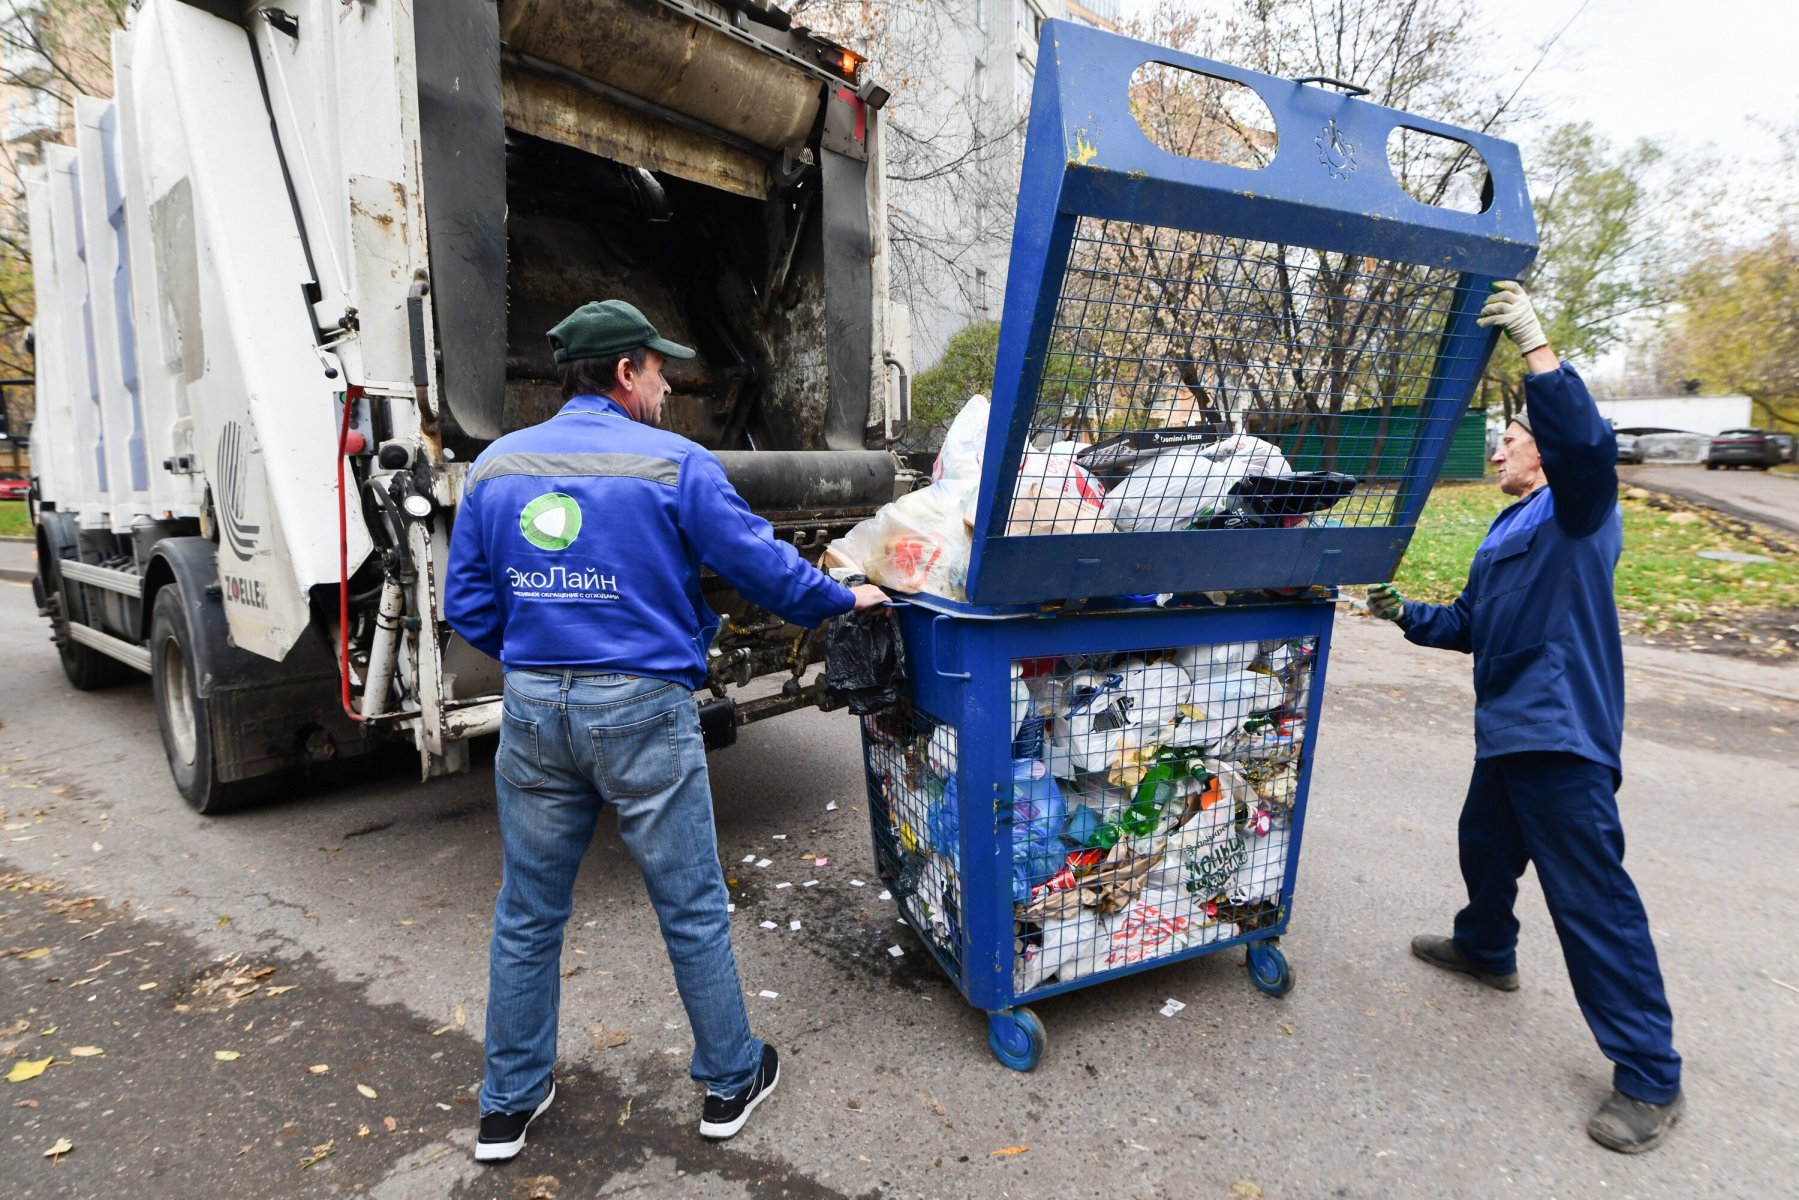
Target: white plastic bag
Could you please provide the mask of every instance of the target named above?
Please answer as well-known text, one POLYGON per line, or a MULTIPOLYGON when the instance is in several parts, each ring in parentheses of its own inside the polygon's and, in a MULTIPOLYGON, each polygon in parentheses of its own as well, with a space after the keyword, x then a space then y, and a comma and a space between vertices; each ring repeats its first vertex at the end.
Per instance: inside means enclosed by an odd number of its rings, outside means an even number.
POLYGON ((1103 517, 1104 486, 1075 461, 1071 455, 1052 453, 1027 453, 1022 457, 1007 526, 1009 535, 1102 532, 1109 531, 1115 527, 1103 517))
POLYGON ((1110 491, 1101 514, 1125 531, 1165 531, 1181 529, 1197 518, 1224 507, 1229 490, 1245 477, 1245 472, 1228 462, 1218 463, 1201 449, 1183 448, 1158 453, 1110 491))
POLYGON ((1258 836, 1252 831, 1246 831, 1243 838, 1247 853, 1246 861, 1237 869, 1229 891, 1230 899, 1242 903, 1277 899, 1281 892, 1289 846, 1289 834, 1286 828, 1273 828, 1266 836, 1258 836))
POLYGON ((949 480, 978 480, 982 470, 990 410, 988 398, 977 394, 970 398, 953 420, 945 435, 945 440, 933 467, 932 476, 934 482, 949 480))
POLYGON ((1072 982, 1100 970, 1109 948, 1108 931, 1103 919, 1092 909, 1078 908, 1067 918, 1049 918, 1042 923, 1042 946, 1029 945, 1017 956, 1015 964, 1015 991, 1023 992, 1038 986, 1053 975, 1062 983, 1072 982))
POLYGON ((1242 434, 1203 446, 1176 448, 1158 453, 1110 491, 1103 514, 1126 531, 1161 531, 1182 529, 1197 519, 1229 508, 1231 489, 1247 477, 1292 474, 1291 467, 1277 446, 1262 439, 1242 434))
POLYGON ((965 599, 966 575, 973 542, 963 515, 961 497, 948 486, 936 484, 906 495, 882 507, 875 516, 857 525, 837 544, 844 556, 859 564, 872 583, 906 593, 925 592, 956 600, 965 599))

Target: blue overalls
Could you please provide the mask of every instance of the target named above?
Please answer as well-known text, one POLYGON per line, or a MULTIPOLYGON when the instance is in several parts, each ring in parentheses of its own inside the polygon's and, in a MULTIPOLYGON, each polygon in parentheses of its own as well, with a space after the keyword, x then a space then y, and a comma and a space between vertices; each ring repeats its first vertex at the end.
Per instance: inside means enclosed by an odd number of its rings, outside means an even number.
POLYGON ((1611 579, 1622 548, 1614 438, 1577 373, 1566 367, 1525 378, 1526 403, 1548 483, 1499 513, 1474 558, 1465 591, 1449 606, 1406 602, 1400 624, 1410 642, 1474 654, 1476 764, 1459 825, 1460 862, 1470 901, 1455 917, 1454 940, 1461 957, 1486 973, 1514 972, 1518 924, 1513 913, 1518 879, 1528 863, 1535 863, 1579 1005, 1602 1051, 1615 1064, 1614 1086, 1629 1097, 1665 1104, 1679 1092, 1680 1059, 1671 1042, 1672 1021, 1643 904, 1623 865, 1624 841, 1616 803, 1624 709, 1622 650, 1611 579))

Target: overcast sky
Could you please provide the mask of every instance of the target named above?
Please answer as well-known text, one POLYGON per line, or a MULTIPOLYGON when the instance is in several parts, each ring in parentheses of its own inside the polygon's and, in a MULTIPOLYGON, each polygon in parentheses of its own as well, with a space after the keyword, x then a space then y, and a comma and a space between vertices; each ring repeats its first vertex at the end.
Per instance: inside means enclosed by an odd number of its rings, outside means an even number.
MULTIPOLYGON (((1752 121, 1757 115, 1789 123, 1799 118, 1799 7, 1791 0, 1585 0, 1498 0, 1484 7, 1495 53, 1505 55, 1520 73, 1538 56, 1535 47, 1566 24, 1568 29, 1529 86, 1555 121, 1590 120, 1607 137, 1623 143, 1644 135, 1668 143, 1671 150, 1697 150, 1710 143, 1728 157, 1771 159, 1770 138, 1752 121)), ((1228 0, 1189 0, 1190 7, 1223 11, 1228 0)), ((1147 8, 1152 0, 1124 0, 1127 15, 1147 8)), ((1514 131, 1529 157, 1529 131, 1514 131)))

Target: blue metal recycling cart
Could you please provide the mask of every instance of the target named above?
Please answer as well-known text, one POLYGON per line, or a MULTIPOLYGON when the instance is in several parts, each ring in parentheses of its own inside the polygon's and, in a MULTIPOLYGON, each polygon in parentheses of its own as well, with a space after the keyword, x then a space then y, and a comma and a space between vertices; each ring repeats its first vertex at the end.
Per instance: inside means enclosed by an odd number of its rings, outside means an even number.
MULTIPOLYGON (((876 863, 906 918, 971 1004, 989 1013, 989 1045, 1003 1064, 1028 1071, 1044 1050, 1043 1026, 1020 1002, 1241 944, 1256 987, 1281 996, 1294 978, 1277 942, 1290 916, 1337 585, 1387 580, 1401 558, 1495 338, 1474 323, 1492 281, 1519 275, 1535 257, 1535 228, 1515 146, 1368 103, 1332 81, 1286 81, 1054 20, 1040 45, 992 402, 978 480, 943 480, 941 502, 974 508, 966 572, 900 610, 912 673, 902 704, 863 723, 876 863), (1155 112, 1213 112, 1209 137, 1172 142, 1155 112)), ((959 561, 941 541, 900 546, 880 548, 922 562, 959 561)))

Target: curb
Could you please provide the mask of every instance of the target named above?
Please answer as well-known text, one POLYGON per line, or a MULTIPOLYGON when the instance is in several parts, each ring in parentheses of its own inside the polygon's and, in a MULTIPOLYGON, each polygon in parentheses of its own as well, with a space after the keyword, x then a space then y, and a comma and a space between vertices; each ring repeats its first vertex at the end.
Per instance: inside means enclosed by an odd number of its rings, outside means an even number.
POLYGON ((35 576, 35 572, 13 568, 0 567, 0 580, 22 583, 30 583, 35 576))

